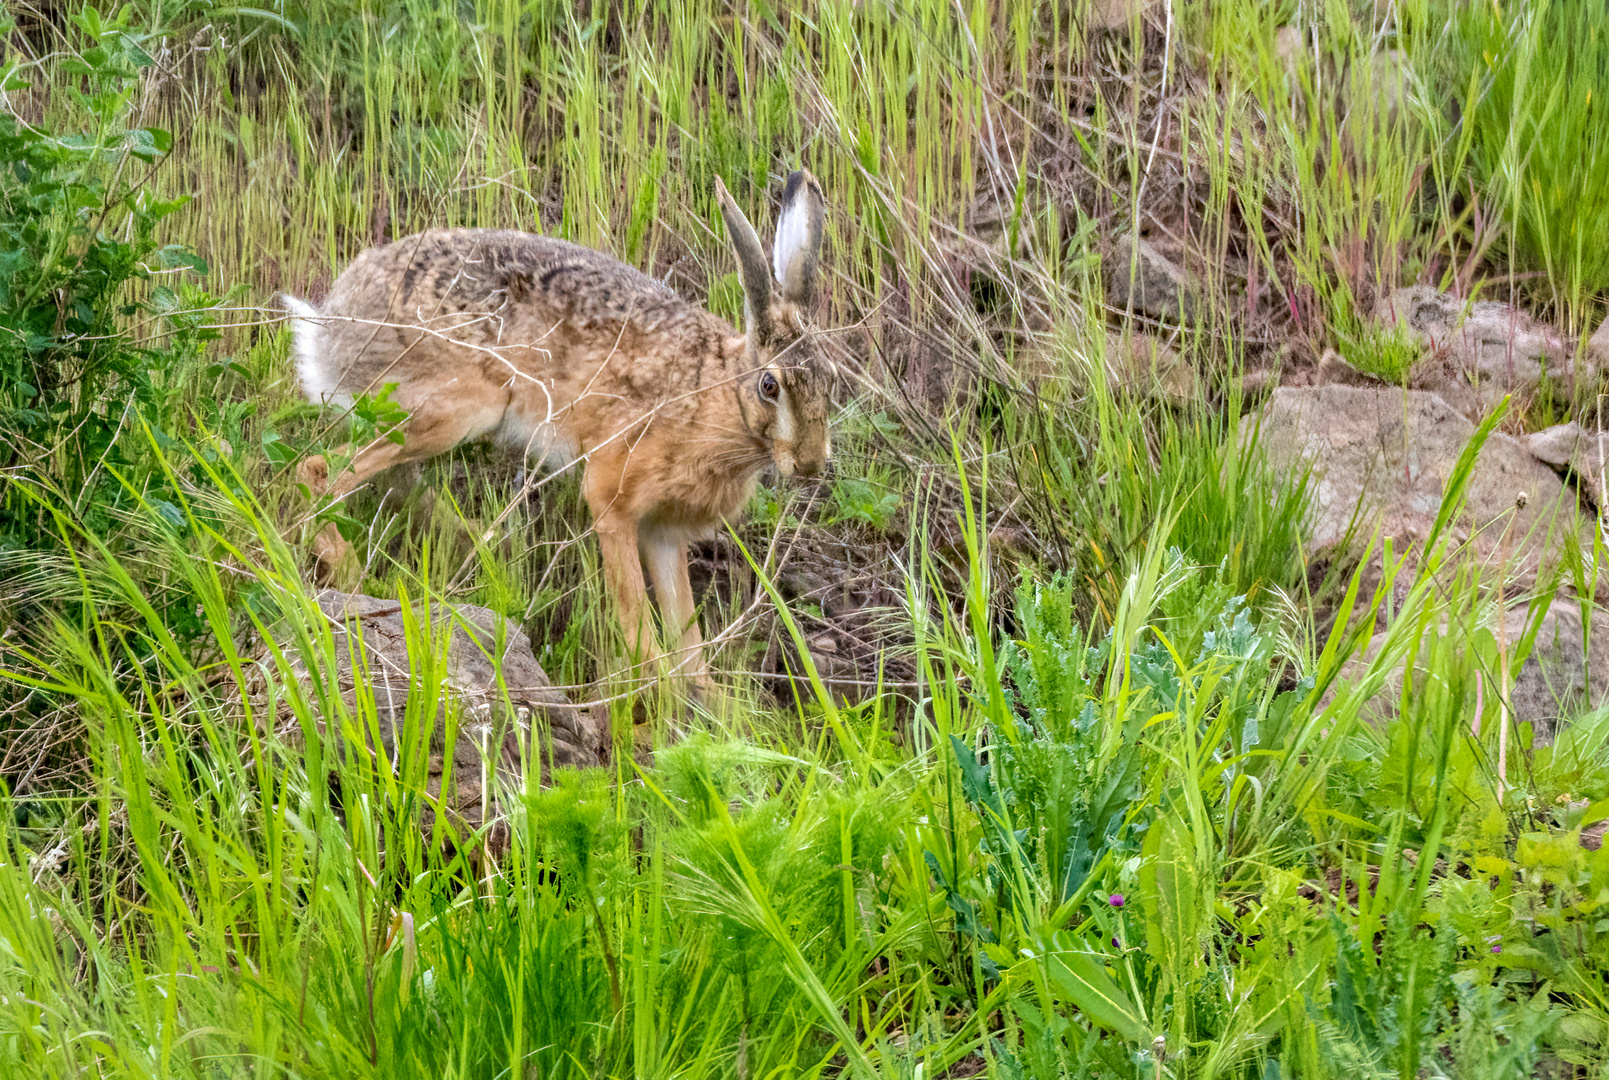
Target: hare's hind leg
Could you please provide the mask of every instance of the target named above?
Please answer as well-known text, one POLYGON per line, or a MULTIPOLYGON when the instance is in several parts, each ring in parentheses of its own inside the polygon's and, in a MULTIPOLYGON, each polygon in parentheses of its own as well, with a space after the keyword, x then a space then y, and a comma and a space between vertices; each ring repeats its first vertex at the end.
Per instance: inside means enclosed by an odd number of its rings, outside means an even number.
MULTIPOLYGON (((348 466, 339 476, 330 479, 328 462, 322 457, 310 457, 299 470, 299 476, 314 494, 340 499, 350 494, 381 472, 408 459, 401 455, 402 447, 382 438, 358 450, 348 466)), ((362 567, 351 544, 342 537, 334 522, 325 525, 314 538, 312 545, 315 557, 314 577, 320 583, 348 591, 356 587, 361 579, 362 567)), ((341 456, 346 456, 352 452, 349 447, 342 447, 341 456)))
MULTIPOLYGON (((401 445, 383 436, 358 449, 344 471, 331 479, 327 463, 321 456, 307 459, 298 474, 315 494, 339 499, 351 494, 378 474, 397 465, 422 462, 487 434, 496 427, 502 416, 501 406, 467 410, 440 406, 420 408, 409 417, 401 445)), ((333 522, 328 524, 314 537, 315 578, 322 583, 349 590, 360 582, 362 568, 351 545, 342 537, 333 522)), ((343 447, 342 457, 352 451, 343 447)))
MULTIPOLYGON (((332 521, 326 524, 315 536, 312 542, 314 554, 314 580, 320 584, 348 591, 356 586, 361 568, 351 546, 340 534, 332 521)), ((324 456, 311 456, 303 462, 297 471, 298 478, 316 498, 328 494, 331 487, 328 462, 324 456)))

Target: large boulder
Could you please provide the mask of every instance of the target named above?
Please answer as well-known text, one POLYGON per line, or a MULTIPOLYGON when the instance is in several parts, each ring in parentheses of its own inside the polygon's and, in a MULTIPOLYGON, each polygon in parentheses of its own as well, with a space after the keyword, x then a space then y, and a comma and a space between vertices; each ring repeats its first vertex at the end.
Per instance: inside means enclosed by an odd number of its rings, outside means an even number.
POLYGON ((1572 360, 1573 348, 1553 327, 1535 321, 1523 311, 1506 304, 1488 301, 1469 303, 1425 285, 1393 290, 1378 302, 1374 316, 1384 325, 1395 327, 1425 350, 1425 357, 1409 374, 1412 387, 1438 393, 1467 418, 1477 420, 1509 393, 1528 400, 1541 392, 1545 381, 1567 394, 1580 370, 1572 360))
MULTIPOLYGON (((1312 551, 1316 556, 1338 552, 1350 542, 1358 550, 1378 531, 1400 553, 1426 540, 1435 522, 1455 464, 1476 430, 1475 425, 1436 394, 1389 388, 1330 386, 1277 388, 1261 413, 1260 442, 1272 467, 1292 477, 1310 469, 1312 551)), ((1535 582, 1538 571, 1591 549, 1591 521, 1580 513, 1574 491, 1515 439, 1494 431, 1475 462, 1462 510, 1452 522, 1449 535, 1464 557, 1476 559, 1492 576, 1501 565, 1511 585, 1523 589, 1535 582)), ((1379 552, 1365 569, 1366 588, 1380 580, 1379 552)))
MULTIPOLYGON (((1499 617, 1494 609, 1486 626, 1497 643, 1515 656, 1534 618, 1537 629, 1523 664, 1511 669, 1506 698, 1507 714, 1512 722, 1529 724, 1536 744, 1551 745, 1560 725, 1609 699, 1609 648, 1600 632, 1588 640, 1578 599, 1558 596, 1538 617, 1524 604, 1511 607, 1499 617)), ((1395 717, 1402 698, 1403 665, 1393 670, 1380 691, 1363 707, 1362 716, 1372 723, 1383 723, 1395 717)), ((1359 679, 1390 637, 1390 631, 1381 631, 1372 638, 1367 648, 1343 667, 1337 685, 1326 697, 1326 706, 1341 688, 1359 679)), ((1483 706, 1497 703, 1499 666, 1494 664, 1478 690, 1483 706)), ((1420 686, 1426 675, 1422 662, 1414 662, 1414 687, 1420 686)), ((1427 628, 1427 635, 1445 635, 1445 624, 1427 628)), ((1469 701, 1471 723, 1475 722, 1474 700, 1469 701)))
MULTIPOLYGON (((373 701, 378 739, 387 759, 394 761, 410 696, 424 692, 435 704, 430 730, 427 795, 438 799, 457 830, 475 830, 496 818, 495 797, 499 785, 514 785, 527 773, 546 782, 553 766, 596 766, 606 762, 610 744, 607 710, 578 708, 555 688, 535 658, 522 629, 488 609, 469 605, 420 605, 409 618, 399 602, 325 589, 315 599, 333 638, 333 658, 314 645, 314 657, 291 648, 292 675, 309 686, 313 670, 336 678, 336 688, 352 716, 363 716, 360 698, 373 701), (458 717, 452 746, 446 741, 449 713, 458 717), (536 756, 522 761, 522 751, 536 756)), ((300 744, 303 730, 283 702, 275 719, 276 730, 291 746, 300 744)), ((315 723, 334 747, 343 734, 321 715, 315 723)))
MULTIPOLYGON (((1604 702, 1609 686, 1609 655, 1605 649, 1602 632, 1592 635, 1590 647, 1579 601, 1571 597, 1560 597, 1543 613, 1527 659, 1515 675, 1509 694, 1509 707, 1515 720, 1531 723, 1538 740, 1550 744, 1558 724, 1604 702)), ((1531 616, 1526 607, 1518 606, 1506 613, 1505 641, 1518 642, 1526 630, 1531 616)))

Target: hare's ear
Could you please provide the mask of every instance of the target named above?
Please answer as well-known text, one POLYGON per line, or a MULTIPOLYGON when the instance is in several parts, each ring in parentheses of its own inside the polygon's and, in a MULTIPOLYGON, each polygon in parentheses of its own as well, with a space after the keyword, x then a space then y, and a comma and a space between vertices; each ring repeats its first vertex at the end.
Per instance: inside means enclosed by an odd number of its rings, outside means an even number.
POLYGON ((770 275, 758 236, 726 188, 720 177, 715 177, 716 196, 727 228, 731 245, 739 263, 745 296, 746 332, 762 340, 769 338, 772 333, 770 275))
POLYGON ((825 203, 819 183, 808 171, 800 169, 789 176, 782 197, 782 208, 778 217, 773 253, 774 275, 785 299, 802 307, 808 307, 813 297, 819 255, 823 234, 825 203))

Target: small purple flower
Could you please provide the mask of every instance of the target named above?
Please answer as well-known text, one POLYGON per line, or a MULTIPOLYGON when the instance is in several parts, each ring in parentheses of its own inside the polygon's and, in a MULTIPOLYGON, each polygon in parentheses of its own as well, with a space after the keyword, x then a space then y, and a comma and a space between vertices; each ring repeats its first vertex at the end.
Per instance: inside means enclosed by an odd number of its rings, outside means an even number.
POLYGON ((1120 909, 1124 907, 1125 903, 1125 898, 1123 894, 1119 893, 1113 893, 1109 898, 1109 903, 1112 907, 1120 909))
POLYGON ((1502 951, 1502 944, 1494 944, 1491 949, 1492 954, 1500 954, 1502 951))
POLYGON ((1121 949, 1122 947, 1118 937, 1115 936, 1111 939, 1112 945, 1115 949, 1121 949))

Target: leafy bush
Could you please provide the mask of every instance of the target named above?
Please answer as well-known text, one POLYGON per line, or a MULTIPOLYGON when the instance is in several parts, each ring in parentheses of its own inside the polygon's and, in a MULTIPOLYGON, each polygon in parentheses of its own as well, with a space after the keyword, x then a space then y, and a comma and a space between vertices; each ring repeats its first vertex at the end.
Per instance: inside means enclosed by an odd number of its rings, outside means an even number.
MULTIPOLYGON (((158 242, 156 226, 188 200, 154 198, 147 185, 173 138, 159 128, 130 126, 142 76, 153 60, 127 29, 128 10, 112 22, 88 8, 74 22, 91 44, 65 64, 73 78, 52 89, 68 94, 96 126, 86 133, 60 134, 39 129, 13 115, 0 115, 0 328, 0 470, 11 479, 0 491, 0 552, 58 547, 61 537, 41 508, 47 501, 105 536, 135 489, 172 507, 158 490, 166 484, 150 459, 151 447, 174 443, 169 431, 179 388, 178 374, 215 335, 198 310, 213 302, 181 279, 185 271, 205 273, 205 264, 187 249, 158 242)), ((0 80, 7 93, 27 88, 22 67, 11 65, 0 80)))

